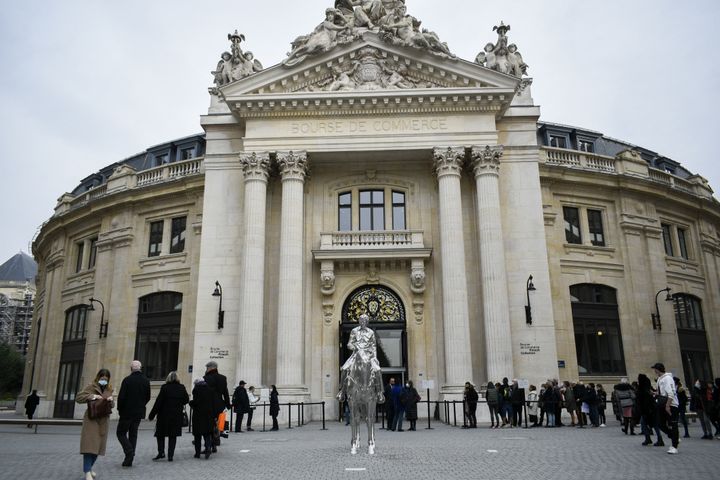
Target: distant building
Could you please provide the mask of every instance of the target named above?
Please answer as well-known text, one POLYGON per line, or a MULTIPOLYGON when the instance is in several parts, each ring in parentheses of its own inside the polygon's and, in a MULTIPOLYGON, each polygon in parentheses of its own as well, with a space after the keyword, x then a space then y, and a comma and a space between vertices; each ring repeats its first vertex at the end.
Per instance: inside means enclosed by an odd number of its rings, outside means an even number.
POLYGON ((35 277, 37 273, 37 263, 28 255, 21 252, 12 257, 0 266, 0 342, 13 345, 24 356, 27 352, 31 329, 35 291, 35 277))

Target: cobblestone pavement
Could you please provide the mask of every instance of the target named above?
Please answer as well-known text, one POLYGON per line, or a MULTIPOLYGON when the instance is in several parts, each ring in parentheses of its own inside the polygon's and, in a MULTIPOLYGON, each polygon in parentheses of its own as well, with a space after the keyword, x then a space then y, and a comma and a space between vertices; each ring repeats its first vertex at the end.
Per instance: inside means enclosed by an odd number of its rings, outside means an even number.
MULTIPOLYGON (((376 431, 377 454, 369 457, 366 446, 355 457, 349 454, 349 428, 337 422, 328 422, 328 430, 322 431, 320 422, 274 432, 257 431, 231 435, 209 460, 194 459, 190 436, 186 433, 179 439, 174 462, 150 460, 157 451, 151 423, 144 421, 141 427, 136 458, 133 468, 121 468, 122 451, 114 435, 115 422, 112 423, 107 455, 99 458, 95 468, 99 480, 112 479, 192 480, 234 478, 255 475, 277 479, 390 479, 394 478, 431 479, 527 479, 562 478, 571 471, 574 479, 621 479, 720 478, 720 440, 702 440, 699 424, 691 424, 691 438, 682 440, 679 456, 665 454, 667 448, 641 446, 642 436, 625 436, 613 420, 607 428, 511 429, 490 430, 486 425, 466 430, 434 422, 432 430, 425 430, 426 425, 418 425, 418 431, 392 432, 381 430, 376 431)), ((0 425, 0 479, 82 479, 81 457, 78 453, 80 427, 40 427, 38 435, 20 426, 0 425)))

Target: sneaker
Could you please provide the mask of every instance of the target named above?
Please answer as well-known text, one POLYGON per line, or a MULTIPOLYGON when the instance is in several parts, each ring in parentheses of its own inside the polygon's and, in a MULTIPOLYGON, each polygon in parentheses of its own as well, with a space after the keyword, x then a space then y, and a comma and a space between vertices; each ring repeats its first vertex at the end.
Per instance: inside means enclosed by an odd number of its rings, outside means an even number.
POLYGON ((605 426, 606 428, 606 424, 602 423, 604 424, 600 424, 599 426, 604 428, 605 426))
POLYGON ((670 447, 667 452, 669 454, 677 454, 678 452, 677 448, 673 447, 670 447))

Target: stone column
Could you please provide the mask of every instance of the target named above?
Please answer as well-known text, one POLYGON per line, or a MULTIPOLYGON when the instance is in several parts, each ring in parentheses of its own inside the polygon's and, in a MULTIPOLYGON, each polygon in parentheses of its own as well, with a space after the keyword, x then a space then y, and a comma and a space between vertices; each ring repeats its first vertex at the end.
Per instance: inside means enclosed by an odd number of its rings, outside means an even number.
POLYGON ((304 181, 307 169, 307 152, 290 152, 277 152, 277 160, 282 180, 282 192, 278 300, 277 347, 277 386, 290 394, 306 393, 308 388, 303 385, 304 380, 303 373, 304 342, 303 323, 303 249, 304 201, 303 197, 304 181))
POLYGON ((264 296, 266 196, 270 162, 268 153, 254 152, 247 152, 239 155, 245 179, 244 204, 244 229, 243 244, 242 279, 240 295, 240 325, 237 343, 237 360, 236 375, 253 383, 259 383, 263 380, 262 373, 263 328, 264 318, 264 296))
POLYGON ((434 148, 434 164, 438 180, 439 194, 440 247, 442 266, 443 319, 446 378, 442 393, 453 394, 460 394, 466 381, 472 381, 472 372, 469 329, 468 301, 462 215, 461 188, 460 184, 462 167, 465 157, 464 147, 434 148))
POLYGON ((504 245, 503 240, 499 191, 499 175, 500 161, 503 151, 501 146, 472 147, 471 164, 474 171, 476 183, 481 279, 486 351, 486 370, 488 379, 499 379, 505 377, 513 377, 513 366, 512 347, 504 245))

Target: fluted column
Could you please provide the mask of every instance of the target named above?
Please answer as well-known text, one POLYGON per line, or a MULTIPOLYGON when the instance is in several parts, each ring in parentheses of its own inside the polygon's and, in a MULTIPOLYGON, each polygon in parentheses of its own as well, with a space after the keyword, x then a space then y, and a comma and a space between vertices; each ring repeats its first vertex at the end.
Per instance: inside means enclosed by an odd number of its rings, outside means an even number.
POLYGON ((259 383, 263 380, 262 375, 263 326, 264 308, 265 235, 266 195, 270 163, 268 152, 249 152, 239 155, 245 179, 244 204, 244 223, 242 277, 240 297, 240 322, 237 342, 238 360, 236 375, 251 382, 259 383))
POLYGON ((277 350, 277 386, 287 392, 301 393, 307 389, 303 387, 303 355, 304 351, 303 316, 303 241, 304 207, 303 190, 307 167, 307 152, 290 152, 277 152, 277 160, 282 180, 282 194, 279 273, 277 350))
POLYGON ((443 318, 446 379, 443 393, 461 393, 464 382, 472 380, 472 372, 469 330, 468 302, 462 214, 461 187, 460 183, 462 167, 465 157, 464 147, 434 148, 434 165, 438 179, 440 224, 440 246, 442 265, 443 318))
POLYGON ((513 372, 512 346, 504 246, 502 232, 499 190, 499 175, 500 161, 503 151, 501 146, 472 147, 471 162, 475 176, 476 185, 480 251, 481 283, 483 295, 483 315, 485 331, 487 379, 495 381, 506 376, 512 378, 513 372))

